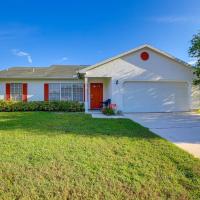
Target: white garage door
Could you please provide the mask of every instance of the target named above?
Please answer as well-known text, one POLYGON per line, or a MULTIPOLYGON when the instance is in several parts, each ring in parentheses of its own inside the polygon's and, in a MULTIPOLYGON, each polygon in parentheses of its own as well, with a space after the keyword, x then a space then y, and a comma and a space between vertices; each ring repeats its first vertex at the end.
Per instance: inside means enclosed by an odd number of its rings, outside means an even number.
POLYGON ((160 112, 183 111, 188 111, 189 109, 189 102, 188 87, 187 83, 179 82, 126 82, 124 83, 123 104, 124 112, 160 112))

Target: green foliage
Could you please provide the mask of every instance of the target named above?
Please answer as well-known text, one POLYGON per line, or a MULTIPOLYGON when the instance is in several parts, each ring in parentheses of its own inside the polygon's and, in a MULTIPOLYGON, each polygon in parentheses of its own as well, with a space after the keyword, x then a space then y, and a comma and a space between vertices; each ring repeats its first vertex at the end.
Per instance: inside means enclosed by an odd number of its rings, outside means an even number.
POLYGON ((109 108, 104 108, 102 109, 102 113, 106 115, 114 115, 115 113, 114 109, 107 107, 109 108))
POLYGON ((192 39, 191 42, 191 47, 189 49, 189 55, 194 58, 198 60, 197 61, 194 69, 194 73, 196 77, 195 76, 194 82, 193 80, 194 85, 200 85, 200 32, 196 34, 195 34, 192 39))
POLYGON ((181 200, 192 199, 200 199, 200 161, 172 144, 154 134, 147 129, 127 119, 95 119, 90 116, 83 113, 63 113, 41 112, 17 112, 13 113, 1 112, 0 118, 0 199, 4 200, 17 199, 29 199, 33 200, 40 199, 106 199, 110 200, 125 199, 177 199, 181 200))
POLYGON ((196 85, 200 85, 200 67, 196 67, 194 70, 194 75, 195 73, 196 77, 193 81, 193 84, 196 85))
POLYGON ((24 102, 10 101, 0 101, 0 112, 4 111, 6 112, 25 111, 52 111, 73 112, 80 112, 84 111, 84 104, 82 103, 70 101, 51 101, 47 102, 43 101, 24 102))

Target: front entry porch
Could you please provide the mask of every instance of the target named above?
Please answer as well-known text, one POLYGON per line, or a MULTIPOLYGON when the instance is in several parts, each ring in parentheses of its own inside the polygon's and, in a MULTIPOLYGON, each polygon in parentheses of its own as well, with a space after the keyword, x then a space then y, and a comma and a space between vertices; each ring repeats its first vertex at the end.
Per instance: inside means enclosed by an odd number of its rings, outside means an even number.
POLYGON ((93 77, 85 77, 85 85, 84 89, 85 95, 85 112, 88 113, 88 110, 98 110, 101 108, 102 104, 102 102, 108 99, 111 99, 111 78, 107 78, 93 77))
POLYGON ((102 105, 103 99, 103 83, 90 83, 90 109, 92 110, 96 109, 100 109, 102 105))

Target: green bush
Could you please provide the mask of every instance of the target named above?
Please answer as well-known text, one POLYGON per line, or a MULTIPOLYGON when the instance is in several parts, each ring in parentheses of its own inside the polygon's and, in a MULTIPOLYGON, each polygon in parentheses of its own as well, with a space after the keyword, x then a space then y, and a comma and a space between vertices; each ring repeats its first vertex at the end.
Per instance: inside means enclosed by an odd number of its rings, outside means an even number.
POLYGON ((114 115, 115 113, 114 109, 110 108, 103 108, 102 111, 103 114, 108 115, 114 115))
POLYGON ((84 104, 82 103, 70 101, 51 101, 47 102, 43 101, 23 102, 11 101, 0 101, 0 112, 6 112, 25 111, 53 111, 60 112, 58 111, 67 112, 83 112, 84 110, 84 104))

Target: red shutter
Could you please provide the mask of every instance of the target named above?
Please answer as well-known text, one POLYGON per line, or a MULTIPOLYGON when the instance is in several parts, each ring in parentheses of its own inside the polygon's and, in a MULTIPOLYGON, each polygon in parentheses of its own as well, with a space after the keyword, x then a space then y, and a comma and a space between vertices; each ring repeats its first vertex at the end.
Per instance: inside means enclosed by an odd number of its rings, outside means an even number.
POLYGON ((44 86, 44 101, 48 101, 49 97, 49 87, 48 83, 45 83, 44 86))
POLYGON ((10 99, 10 83, 6 83, 6 101, 9 101, 10 99))
POLYGON ((22 88, 22 93, 23 91, 22 97, 22 101, 27 102, 27 94, 28 90, 27 92, 28 88, 27 83, 23 83, 22 88))

